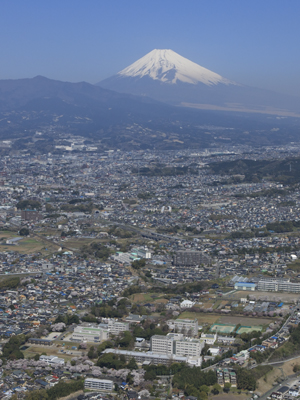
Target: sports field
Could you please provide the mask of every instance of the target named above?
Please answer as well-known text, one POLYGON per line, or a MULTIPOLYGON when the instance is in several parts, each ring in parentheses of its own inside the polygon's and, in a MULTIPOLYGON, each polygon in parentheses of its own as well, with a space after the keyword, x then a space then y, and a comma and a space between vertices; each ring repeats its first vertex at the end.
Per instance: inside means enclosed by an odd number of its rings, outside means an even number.
POLYGON ((235 330, 236 326, 237 325, 220 324, 213 324, 210 329, 211 332, 229 333, 231 333, 235 330))
POLYGON ((261 326, 242 326, 237 330, 237 334, 248 333, 254 331, 262 331, 263 327, 261 326))

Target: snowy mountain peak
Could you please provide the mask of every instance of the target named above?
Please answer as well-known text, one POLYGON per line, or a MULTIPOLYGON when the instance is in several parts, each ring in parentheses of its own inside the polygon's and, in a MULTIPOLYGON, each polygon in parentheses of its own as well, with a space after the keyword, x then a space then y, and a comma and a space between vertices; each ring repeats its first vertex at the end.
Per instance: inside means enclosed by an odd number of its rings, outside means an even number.
POLYGON ((222 83, 227 85, 234 83, 211 71, 181 56, 172 50, 168 49, 154 49, 143 57, 118 73, 119 76, 135 77, 140 78, 148 76, 154 80, 158 80, 166 83, 175 84, 179 81, 191 84, 196 84, 200 82, 208 86, 222 83))

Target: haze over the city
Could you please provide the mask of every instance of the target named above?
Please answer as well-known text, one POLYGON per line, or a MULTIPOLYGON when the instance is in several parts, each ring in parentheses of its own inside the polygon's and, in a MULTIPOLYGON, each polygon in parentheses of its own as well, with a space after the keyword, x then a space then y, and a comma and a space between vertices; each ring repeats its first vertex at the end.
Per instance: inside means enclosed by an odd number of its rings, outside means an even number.
POLYGON ((219 0, 210 1, 192 0, 188 1, 174 0, 143 2, 136 0, 126 2, 119 0, 111 2, 106 0, 100 1, 91 0, 87 3, 75 0, 43 2, 17 0, 3 3, 0 18, 1 46, 1 60, 0 79, 30 78, 40 74, 52 79, 76 82, 81 81, 95 83, 115 74, 154 49, 171 49, 198 64, 236 82, 289 94, 298 95, 300 91, 299 66, 300 56, 298 51, 300 32, 298 21, 300 4, 297 0, 283 1, 274 0, 243 2, 236 0, 229 1, 219 0))

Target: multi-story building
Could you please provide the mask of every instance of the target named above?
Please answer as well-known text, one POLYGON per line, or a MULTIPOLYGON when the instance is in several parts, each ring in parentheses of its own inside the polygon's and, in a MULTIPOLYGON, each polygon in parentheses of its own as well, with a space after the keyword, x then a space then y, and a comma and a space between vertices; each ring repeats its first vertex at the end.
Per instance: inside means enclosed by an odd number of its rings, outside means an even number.
POLYGON ((22 220, 35 222, 40 220, 44 217, 38 211, 34 210, 22 210, 21 213, 21 218, 22 220))
POLYGON ((179 356, 200 357, 202 349, 204 346, 204 342, 196 339, 187 338, 183 337, 183 334, 174 334, 170 333, 166 336, 160 335, 155 335, 151 337, 150 344, 151 351, 156 354, 163 354, 169 356, 179 356))
POLYGON ((110 353, 118 355, 123 355, 128 362, 133 358, 137 361, 136 362, 141 364, 145 363, 149 364, 150 363, 156 365, 162 364, 163 365, 170 365, 173 363, 186 363, 192 366, 201 366, 202 357, 181 356, 173 355, 169 356, 167 355, 154 353, 150 351, 149 352, 135 351, 129 351, 125 350, 113 349, 109 348, 109 349, 104 350, 104 353, 110 353))
POLYGON ((114 386, 114 385, 113 381, 109 380, 92 378, 86 378, 84 383, 84 387, 85 389, 96 390, 103 390, 112 391, 114 386))
POLYGON ((93 342, 97 342, 101 341, 106 340, 109 338, 109 333, 108 329, 96 326, 81 326, 83 325, 75 327, 72 337, 72 340, 80 341, 93 342))
POLYGON ((210 263, 210 257, 206 254, 203 253, 199 251, 177 251, 174 256, 173 259, 173 264, 176 266, 194 266, 203 264, 207 264, 206 265, 210 263))
POLYGON ((129 331, 129 323, 127 322, 123 322, 119 321, 109 320, 107 325, 109 333, 115 335, 119 335, 120 333, 125 331, 129 331))
POLYGON ((176 319, 174 322, 174 328, 175 332, 191 335, 189 336, 197 336, 198 334, 198 321, 197 319, 193 320, 187 319, 176 319))
POLYGON ((289 281, 289 279, 267 279, 265 280, 260 280, 258 283, 257 287, 259 291, 266 291, 285 292, 296 293, 300 293, 300 283, 294 283, 289 281))
POLYGON ((150 250, 145 247, 146 248, 139 247, 141 248, 135 248, 132 250, 132 254, 135 254, 137 257, 145 259, 151 259, 151 254, 150 250))
POLYGON ((178 340, 174 340, 174 355, 179 356, 200 357, 202 349, 203 349, 204 345, 204 343, 199 340, 195 339, 187 338, 183 338, 185 339, 178 340))
POLYGON ((153 353, 157 354, 161 354, 169 356, 173 355, 173 342, 175 338, 178 339, 182 339, 184 335, 180 334, 169 334, 165 336, 163 335, 155 335, 151 337, 150 342, 150 348, 153 353))

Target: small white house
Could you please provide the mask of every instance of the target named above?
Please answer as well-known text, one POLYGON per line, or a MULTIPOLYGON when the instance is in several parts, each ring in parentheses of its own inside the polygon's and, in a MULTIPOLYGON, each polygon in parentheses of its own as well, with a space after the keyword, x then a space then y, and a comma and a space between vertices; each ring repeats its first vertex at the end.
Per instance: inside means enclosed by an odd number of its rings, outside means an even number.
POLYGON ((181 308, 192 308, 195 304, 196 303, 189 300, 185 300, 181 302, 180 305, 181 308))

